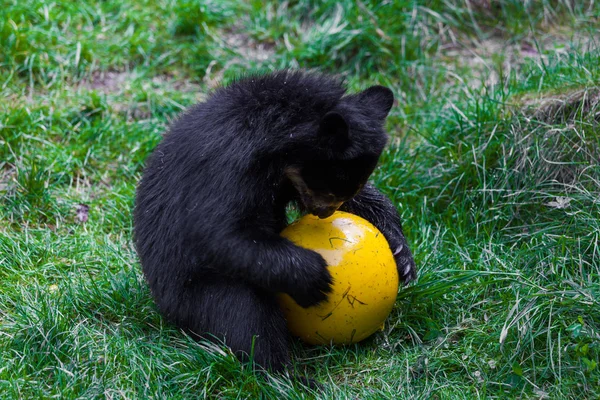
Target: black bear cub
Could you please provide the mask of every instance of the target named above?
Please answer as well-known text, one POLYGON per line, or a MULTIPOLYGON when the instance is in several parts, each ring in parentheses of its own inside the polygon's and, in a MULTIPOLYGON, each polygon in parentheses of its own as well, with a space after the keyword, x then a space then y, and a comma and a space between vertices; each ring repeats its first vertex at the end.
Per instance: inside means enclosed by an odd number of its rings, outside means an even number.
POLYGON ((415 277, 415 266, 401 227, 399 215, 390 201, 367 182, 387 141, 383 123, 393 103, 392 91, 382 86, 374 86, 356 94, 347 94, 340 80, 327 75, 297 71, 280 71, 269 75, 248 77, 215 91, 206 102, 193 106, 174 123, 149 159, 137 191, 134 219, 135 244, 147 282, 162 314, 175 325, 198 337, 222 339, 241 359, 253 353, 255 363, 272 370, 284 370, 290 365, 289 338, 285 320, 276 301, 276 292, 286 292, 304 308, 326 299, 332 280, 324 260, 318 253, 297 246, 279 235, 286 224, 286 206, 294 201, 301 210, 325 218, 338 209, 356 214, 372 222, 385 236, 394 252, 401 280, 407 282, 415 277))

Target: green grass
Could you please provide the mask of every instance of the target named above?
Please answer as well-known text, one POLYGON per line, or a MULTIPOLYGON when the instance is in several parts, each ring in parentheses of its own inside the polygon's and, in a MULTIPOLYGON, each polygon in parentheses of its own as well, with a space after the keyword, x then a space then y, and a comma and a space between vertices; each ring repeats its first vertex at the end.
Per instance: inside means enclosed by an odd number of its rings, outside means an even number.
POLYGON ((441 398, 596 398, 600 396, 600 39, 600 7, 597 2, 539 1, 310 1, 87 1, 9 0, 0 13, 0 132, 0 398, 441 398), (311 348, 295 343, 295 367, 325 384, 324 393, 311 393, 286 377, 262 375, 239 363, 226 349, 193 341, 161 319, 154 306, 131 243, 131 207, 143 165, 168 123, 182 109, 202 99, 211 88, 249 70, 270 70, 281 67, 304 67, 342 74, 354 91, 375 83, 391 86, 398 100, 387 125, 393 137, 372 180, 397 203, 420 270, 418 282, 403 290, 383 332, 358 345, 340 348, 311 348), (79 222, 75 210, 80 203, 90 206, 88 222, 79 222))

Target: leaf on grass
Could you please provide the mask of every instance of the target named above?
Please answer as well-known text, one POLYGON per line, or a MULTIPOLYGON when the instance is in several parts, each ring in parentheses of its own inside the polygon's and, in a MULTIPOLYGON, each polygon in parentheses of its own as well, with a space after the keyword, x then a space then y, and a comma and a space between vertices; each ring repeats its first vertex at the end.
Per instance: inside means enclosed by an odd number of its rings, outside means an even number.
POLYGON ((577 323, 575 323, 566 328, 566 330, 570 332, 572 337, 575 338, 579 337, 581 333, 583 326, 584 325, 577 323))
POLYGON ((76 217, 78 221, 83 223, 87 222, 89 214, 89 206, 85 204, 78 204, 76 207, 76 217))
POLYGON ((559 209, 563 209, 568 207, 571 200, 571 198, 557 196, 555 201, 551 201, 545 205, 552 207, 559 209))
POLYGON ((512 366, 512 370, 514 374, 520 377, 524 376, 523 375, 523 370, 521 366, 516 362, 514 362, 512 366))
POLYGON ((582 357, 581 359, 587 367, 587 369, 589 372, 594 371, 597 367, 597 362, 593 360, 591 360, 585 357, 582 357))

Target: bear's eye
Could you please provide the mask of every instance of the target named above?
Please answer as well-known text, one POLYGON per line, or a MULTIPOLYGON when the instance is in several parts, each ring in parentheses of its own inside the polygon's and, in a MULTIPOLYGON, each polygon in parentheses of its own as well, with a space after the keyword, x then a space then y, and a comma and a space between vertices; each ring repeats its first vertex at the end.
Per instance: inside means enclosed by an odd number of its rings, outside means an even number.
POLYGON ((328 192, 328 187, 326 182, 322 179, 318 177, 311 175, 304 175, 303 179, 307 186, 312 190, 316 192, 324 193, 328 192))
POLYGON ((329 192, 322 195, 327 201, 332 201, 332 202, 336 200, 337 198, 334 194, 329 192))

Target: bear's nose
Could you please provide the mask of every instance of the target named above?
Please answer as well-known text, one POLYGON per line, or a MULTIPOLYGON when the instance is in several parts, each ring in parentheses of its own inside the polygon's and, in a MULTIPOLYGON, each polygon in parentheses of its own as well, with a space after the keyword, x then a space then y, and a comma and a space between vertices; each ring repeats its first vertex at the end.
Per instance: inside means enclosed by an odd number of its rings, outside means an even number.
POLYGON ((322 208, 315 210, 315 214, 321 219, 327 218, 328 217, 332 215, 336 210, 336 208, 334 207, 329 207, 327 208, 322 208))

